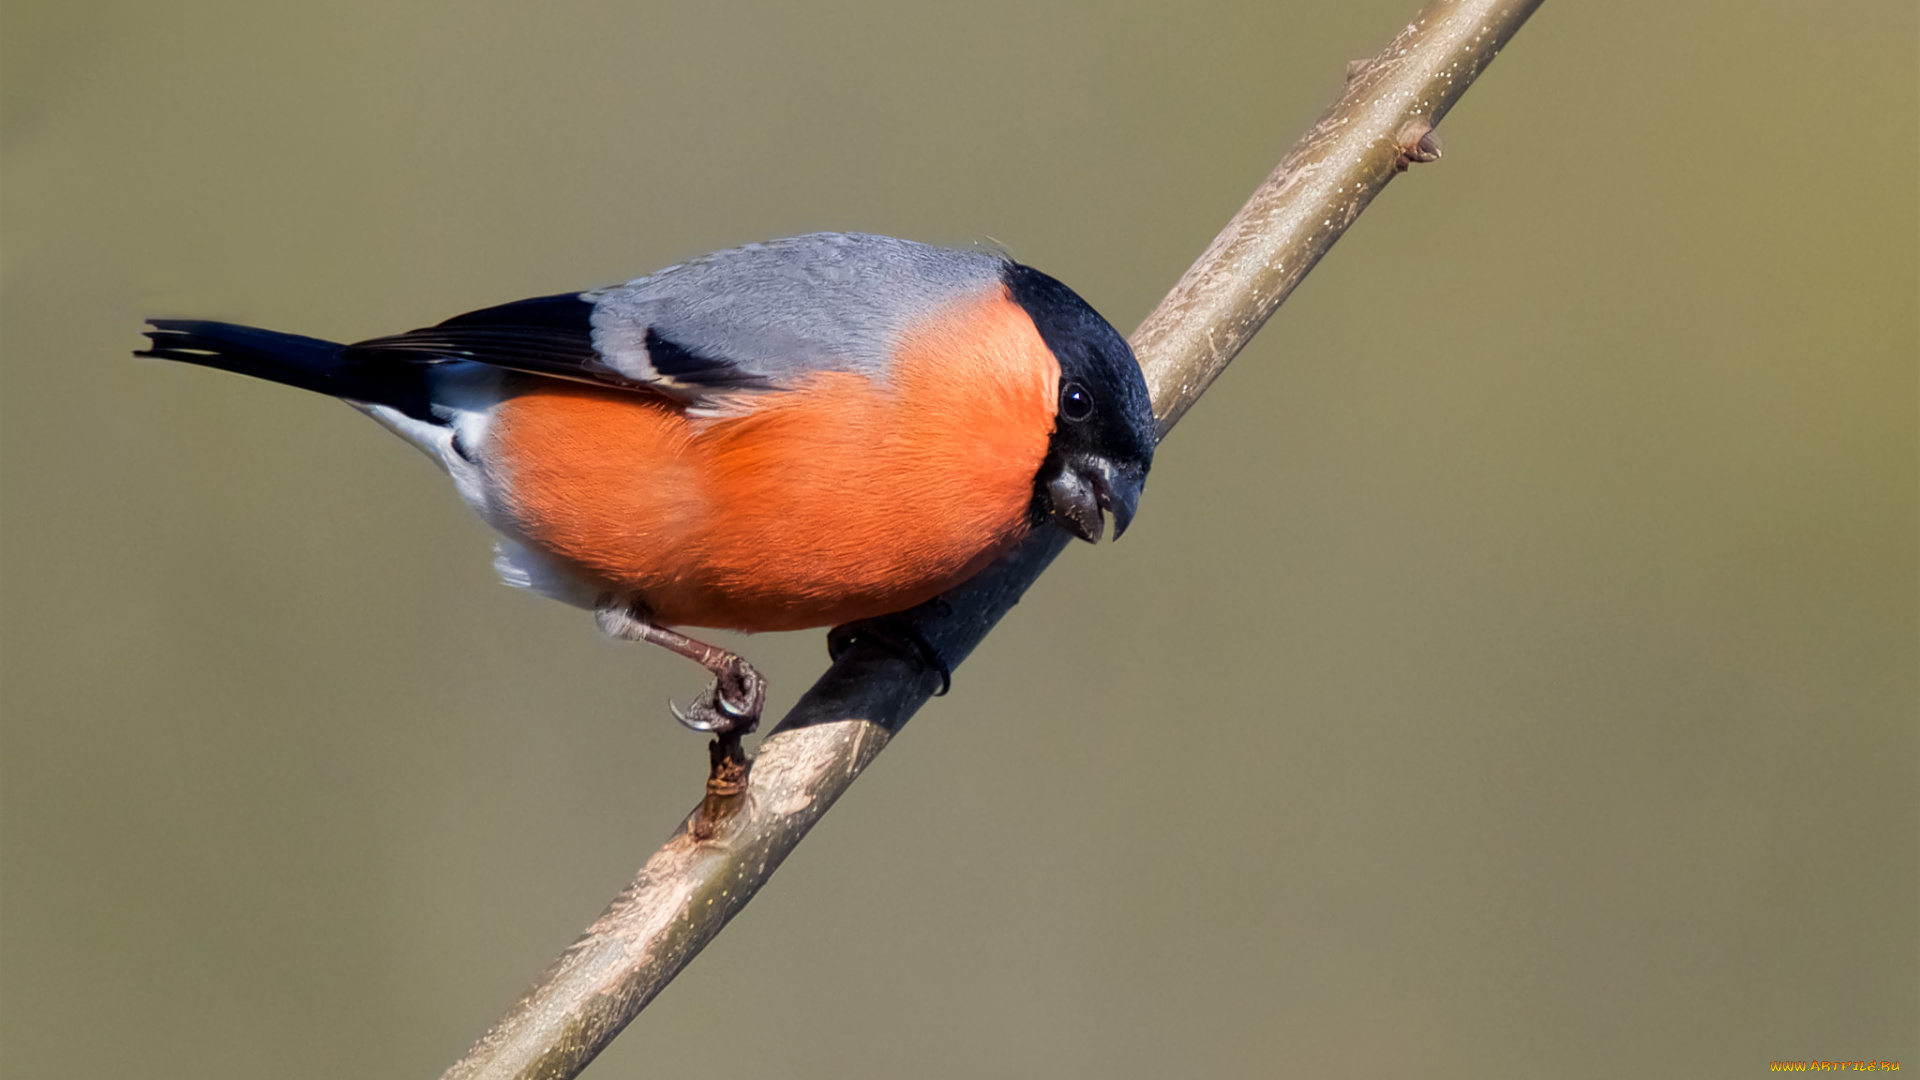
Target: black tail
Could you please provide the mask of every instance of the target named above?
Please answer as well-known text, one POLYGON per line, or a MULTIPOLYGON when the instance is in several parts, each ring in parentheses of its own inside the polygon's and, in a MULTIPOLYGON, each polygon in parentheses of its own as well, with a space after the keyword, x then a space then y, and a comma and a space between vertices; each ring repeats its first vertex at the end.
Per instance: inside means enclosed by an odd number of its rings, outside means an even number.
POLYGON ((416 418, 432 420, 424 365, 388 360, 350 358, 346 346, 318 339, 217 322, 193 320, 151 319, 147 334, 153 345, 134 355, 191 363, 231 371, 365 404, 392 406, 416 418))

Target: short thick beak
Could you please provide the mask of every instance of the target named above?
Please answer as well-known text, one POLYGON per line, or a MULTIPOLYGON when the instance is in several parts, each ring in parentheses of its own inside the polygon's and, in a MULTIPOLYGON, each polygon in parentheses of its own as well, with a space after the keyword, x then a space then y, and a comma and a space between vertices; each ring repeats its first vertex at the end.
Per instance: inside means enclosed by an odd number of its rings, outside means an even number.
POLYGON ((1144 467, 1117 467, 1102 458, 1076 455, 1066 460, 1059 474, 1047 484, 1052 517, 1076 536, 1090 543, 1098 543, 1104 530, 1102 511, 1111 512, 1114 520, 1113 538, 1117 540, 1132 521, 1145 478, 1144 467))

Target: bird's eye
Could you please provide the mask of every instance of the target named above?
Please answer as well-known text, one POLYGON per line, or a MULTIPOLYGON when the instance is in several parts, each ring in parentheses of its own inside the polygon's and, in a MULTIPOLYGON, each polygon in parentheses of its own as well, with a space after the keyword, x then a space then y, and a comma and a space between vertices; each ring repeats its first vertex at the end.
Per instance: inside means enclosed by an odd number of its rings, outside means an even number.
POLYGON ((1093 399, 1086 389, 1076 382, 1067 382, 1062 389, 1059 410, 1061 415, 1068 421, 1077 422, 1085 420, 1093 412, 1093 399))

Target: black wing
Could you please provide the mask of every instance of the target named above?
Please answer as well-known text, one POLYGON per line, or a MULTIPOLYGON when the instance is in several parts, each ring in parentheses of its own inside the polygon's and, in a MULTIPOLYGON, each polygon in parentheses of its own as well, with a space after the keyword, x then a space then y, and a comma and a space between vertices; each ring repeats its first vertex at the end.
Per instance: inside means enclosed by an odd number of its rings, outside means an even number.
POLYGON ((611 366, 595 345, 593 319, 596 303, 578 292, 517 301, 464 314, 427 328, 356 343, 345 348, 346 357, 360 361, 380 359, 417 363, 465 360, 528 373, 592 382, 624 389, 666 393, 679 399, 696 395, 687 391, 761 389, 770 388, 770 380, 746 371, 725 358, 700 354, 671 340, 650 326, 645 334, 647 378, 636 378, 611 366))

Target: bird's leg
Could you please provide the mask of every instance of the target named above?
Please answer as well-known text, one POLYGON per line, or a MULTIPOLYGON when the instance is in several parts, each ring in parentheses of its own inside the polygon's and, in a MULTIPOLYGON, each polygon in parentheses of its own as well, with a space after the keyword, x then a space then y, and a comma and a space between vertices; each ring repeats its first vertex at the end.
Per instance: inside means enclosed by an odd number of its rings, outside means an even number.
POLYGON ((712 839, 720 823, 739 809, 747 789, 751 764, 742 746, 742 735, 754 731, 765 702, 765 678, 739 655, 679 634, 654 622, 643 606, 633 603, 619 604, 606 597, 596 608, 596 620, 603 633, 616 639, 654 643, 701 664, 714 674, 714 683, 684 711, 669 704, 677 718, 688 727, 716 735, 710 746, 710 768, 706 796, 690 824, 690 833, 698 840, 712 839))
POLYGON ((683 711, 675 706, 674 713, 688 728, 734 739, 754 731, 765 703, 766 679, 739 655, 688 637, 655 623, 638 605, 603 602, 596 610, 596 620, 602 631, 612 638, 653 643, 701 664, 714 675, 714 682, 683 711))

